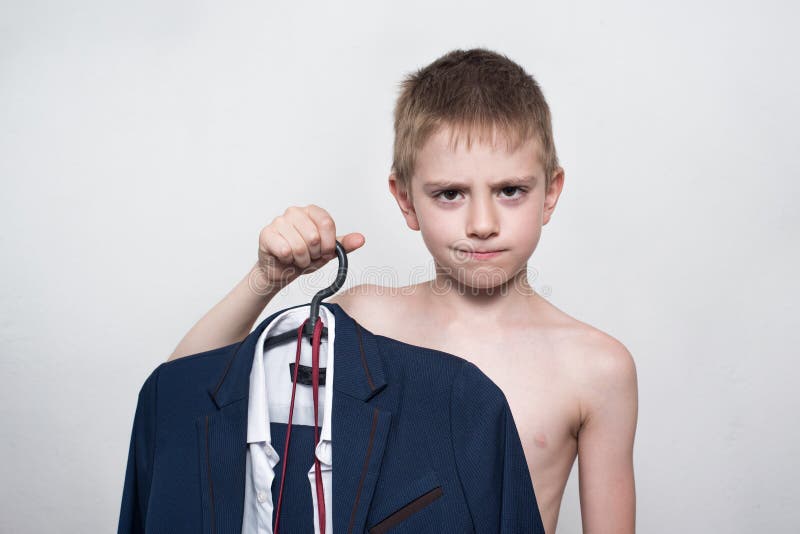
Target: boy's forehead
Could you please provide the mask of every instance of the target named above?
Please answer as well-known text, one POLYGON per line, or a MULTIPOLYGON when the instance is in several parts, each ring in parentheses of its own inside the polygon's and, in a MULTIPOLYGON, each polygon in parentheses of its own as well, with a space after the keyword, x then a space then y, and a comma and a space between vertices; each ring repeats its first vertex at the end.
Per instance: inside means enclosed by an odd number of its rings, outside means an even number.
MULTIPOLYGON (((463 153, 467 153, 477 150, 496 152, 500 155, 511 154, 511 139, 507 133, 496 128, 490 134, 480 131, 475 128, 455 128, 448 126, 442 126, 427 137, 419 153, 452 154, 457 155, 463 153)), ((537 136, 533 136, 520 145, 517 151, 529 152, 533 149, 539 152, 540 144, 537 136)))
POLYGON ((479 132, 470 131, 470 147, 467 148, 467 131, 454 131, 444 126, 429 137, 418 154, 416 164, 422 175, 439 174, 446 170, 447 174, 462 175, 469 171, 508 173, 520 173, 537 176, 543 172, 540 160, 540 144, 536 137, 527 140, 515 151, 509 151, 508 138, 499 132, 495 135, 492 142, 479 140, 479 132))

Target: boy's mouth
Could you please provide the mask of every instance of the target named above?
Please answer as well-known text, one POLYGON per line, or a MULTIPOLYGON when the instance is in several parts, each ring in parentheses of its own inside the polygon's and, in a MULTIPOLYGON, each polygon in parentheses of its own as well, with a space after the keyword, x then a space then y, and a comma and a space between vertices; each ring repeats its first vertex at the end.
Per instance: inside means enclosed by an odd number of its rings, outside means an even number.
POLYGON ((501 250, 503 249, 495 250, 488 250, 482 251, 476 250, 472 251, 460 249, 457 250, 469 258, 477 260, 484 260, 493 258, 497 256, 505 250, 501 250))

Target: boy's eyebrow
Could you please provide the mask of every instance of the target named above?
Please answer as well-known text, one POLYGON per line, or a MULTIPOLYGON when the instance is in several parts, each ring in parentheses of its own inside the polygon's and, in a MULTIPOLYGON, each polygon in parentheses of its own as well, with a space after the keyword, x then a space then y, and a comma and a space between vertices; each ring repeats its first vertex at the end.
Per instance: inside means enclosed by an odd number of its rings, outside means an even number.
MULTIPOLYGON (((496 187, 503 186, 524 185, 536 179, 536 175, 528 175, 530 176, 514 177, 510 177, 493 182, 489 185, 496 187)), ((457 188, 463 188, 468 186, 468 184, 454 180, 441 180, 439 181, 425 182, 423 187, 457 188)))

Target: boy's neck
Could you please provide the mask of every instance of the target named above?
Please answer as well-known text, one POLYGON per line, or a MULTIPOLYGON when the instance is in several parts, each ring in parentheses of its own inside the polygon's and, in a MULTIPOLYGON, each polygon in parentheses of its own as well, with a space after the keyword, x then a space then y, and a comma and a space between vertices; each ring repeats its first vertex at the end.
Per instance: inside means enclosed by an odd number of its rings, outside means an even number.
POLYGON ((521 312, 528 310, 541 298, 530 285, 527 279, 527 269, 523 268, 513 277, 503 283, 489 287, 481 288, 462 283, 438 267, 435 278, 416 286, 423 292, 420 296, 429 310, 437 317, 445 317, 456 321, 469 323, 475 320, 494 323, 510 321, 519 322, 521 312))

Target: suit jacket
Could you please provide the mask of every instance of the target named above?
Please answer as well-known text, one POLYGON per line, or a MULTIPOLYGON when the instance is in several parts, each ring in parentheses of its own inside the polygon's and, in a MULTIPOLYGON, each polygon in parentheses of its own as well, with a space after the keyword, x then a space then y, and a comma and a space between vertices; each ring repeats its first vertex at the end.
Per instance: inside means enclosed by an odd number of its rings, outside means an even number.
MULTIPOLYGON (((544 533, 529 471, 513 417, 503 392, 473 364, 457 356, 373 334, 345 313, 338 304, 320 303, 335 313, 335 367, 332 406, 333 490, 333 534, 379 533, 544 533)), ((242 525, 245 480, 246 436, 249 376, 257 339, 264 328, 284 309, 267 317, 241 342, 160 364, 148 377, 140 390, 133 424, 118 527, 118 533, 239 533, 242 525)))

